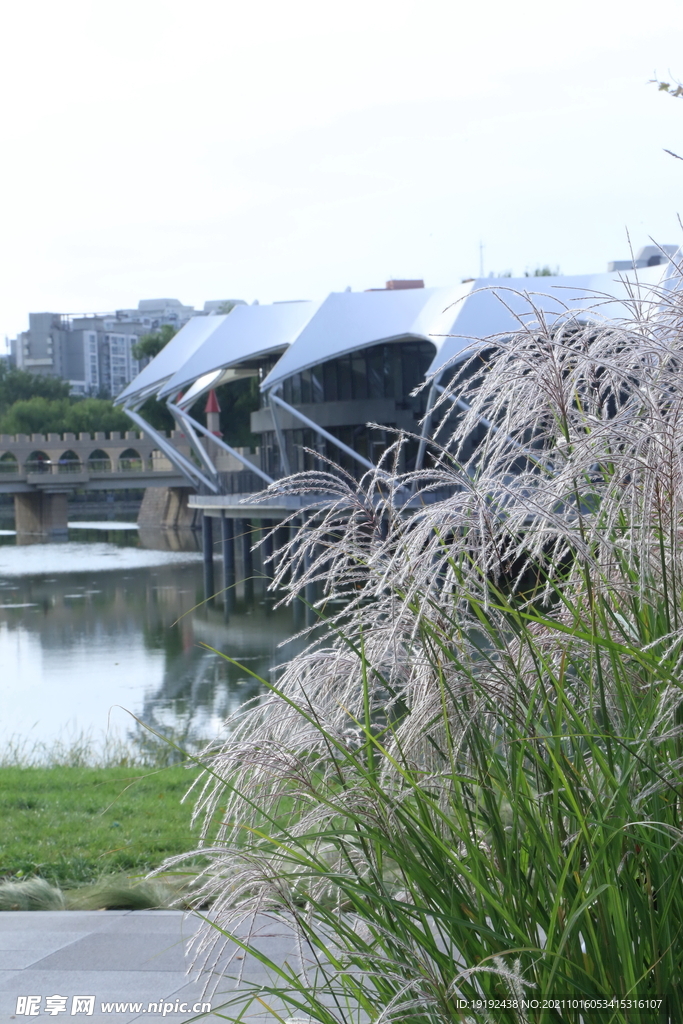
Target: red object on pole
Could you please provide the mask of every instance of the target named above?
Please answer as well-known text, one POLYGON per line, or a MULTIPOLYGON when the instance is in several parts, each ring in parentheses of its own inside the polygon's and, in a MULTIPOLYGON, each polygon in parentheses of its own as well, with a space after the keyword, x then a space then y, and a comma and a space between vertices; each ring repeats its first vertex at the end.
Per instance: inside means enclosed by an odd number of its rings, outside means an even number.
POLYGON ((219 437, 222 436, 220 429, 220 407, 215 392, 212 388, 208 393, 208 397, 205 409, 206 417, 206 427, 211 433, 219 437))
POLYGON ((208 394, 208 398, 205 410, 206 413, 220 413, 221 409, 214 389, 211 389, 208 394))

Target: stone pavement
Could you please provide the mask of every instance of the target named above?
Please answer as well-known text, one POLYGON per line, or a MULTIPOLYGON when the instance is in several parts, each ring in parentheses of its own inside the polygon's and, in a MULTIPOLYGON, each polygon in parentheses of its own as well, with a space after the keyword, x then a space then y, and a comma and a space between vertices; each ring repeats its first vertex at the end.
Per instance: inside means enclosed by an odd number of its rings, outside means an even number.
MULTIPOLYGON (((233 977, 242 966, 245 972, 240 983, 218 973, 215 991, 205 991, 205 979, 199 980, 197 971, 188 975, 187 943, 202 922, 180 911, 18 912, 0 912, 0 1021, 23 1021, 35 1015, 47 1020, 97 1021, 118 1024, 190 1021, 204 1009, 204 1020, 231 1019, 239 1009, 219 1009, 237 988, 244 989, 248 982, 266 983, 268 976, 264 967, 254 958, 234 960, 224 971, 233 977), (209 1013, 202 1003, 212 1004, 209 1013)), ((259 947, 279 964, 292 956, 294 946, 291 937, 266 924, 260 928, 259 947)), ((276 1020, 259 1002, 244 1018, 245 1024, 276 1020)), ((237 950, 231 943, 223 954, 222 964, 237 950)))

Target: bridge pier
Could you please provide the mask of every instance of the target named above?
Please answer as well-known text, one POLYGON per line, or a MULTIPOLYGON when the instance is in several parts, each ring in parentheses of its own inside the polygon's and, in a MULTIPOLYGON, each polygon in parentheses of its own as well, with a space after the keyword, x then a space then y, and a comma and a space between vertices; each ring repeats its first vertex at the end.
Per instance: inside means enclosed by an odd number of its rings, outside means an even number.
POLYGON ((250 601, 253 597, 254 591, 254 581, 253 554, 251 550, 251 546, 253 542, 252 529, 253 529, 251 519, 239 519, 236 524, 238 532, 241 536, 242 570, 243 571, 244 591, 245 599, 250 601))
POLYGON ((14 493, 15 527, 18 537, 22 535, 38 535, 50 540, 68 536, 67 493, 53 493, 40 491, 33 493, 14 493))
POLYGON ((224 603, 226 613, 233 607, 235 595, 235 563, 234 520, 227 517, 223 514, 221 518, 223 569, 224 603))
POLYGON ((206 598, 209 604, 213 604, 213 600, 215 591, 213 557, 213 522, 211 517, 203 513, 202 520, 203 552, 204 566, 204 586, 206 598))
POLYGON ((262 558, 264 574, 268 576, 273 577, 275 573, 275 566, 272 561, 268 561, 274 553, 274 538, 272 534, 275 524, 273 520, 267 519, 263 519, 261 522, 262 535, 264 539, 262 550, 262 558))
POLYGON ((145 491, 137 521, 139 526, 146 526, 165 529, 184 528, 191 528, 194 521, 194 510, 188 508, 188 497, 193 491, 188 487, 147 487, 145 491))

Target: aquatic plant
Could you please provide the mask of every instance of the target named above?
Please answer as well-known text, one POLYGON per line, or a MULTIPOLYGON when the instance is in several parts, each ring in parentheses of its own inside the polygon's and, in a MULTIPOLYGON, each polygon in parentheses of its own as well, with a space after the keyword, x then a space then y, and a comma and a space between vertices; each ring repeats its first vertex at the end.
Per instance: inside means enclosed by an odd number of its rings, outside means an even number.
POLYGON ((590 323, 568 310, 551 324, 533 304, 514 338, 492 338, 455 369, 431 416, 439 426, 425 469, 398 475, 401 436, 378 468, 358 481, 335 470, 303 474, 273 486, 312 497, 305 522, 276 565, 275 583, 291 601, 322 586, 316 608, 325 628, 259 700, 232 718, 228 743, 206 751, 195 813, 203 822, 203 852, 213 863, 204 876, 203 895, 214 900, 210 924, 199 937, 196 957, 209 972, 224 949, 233 953, 232 972, 244 950, 270 969, 267 983, 239 986, 223 1012, 246 1013, 252 1003, 319 1021, 582 1021, 582 999, 611 1000, 607 1019, 619 1023, 646 1019, 629 999, 663 1000, 661 1020, 683 1020, 683 882, 681 645, 683 638, 681 515, 683 508, 683 311, 678 268, 664 288, 645 294, 636 283, 619 319, 601 295, 590 323), (292 958, 275 963, 257 938, 261 925, 274 919, 292 935, 292 958))

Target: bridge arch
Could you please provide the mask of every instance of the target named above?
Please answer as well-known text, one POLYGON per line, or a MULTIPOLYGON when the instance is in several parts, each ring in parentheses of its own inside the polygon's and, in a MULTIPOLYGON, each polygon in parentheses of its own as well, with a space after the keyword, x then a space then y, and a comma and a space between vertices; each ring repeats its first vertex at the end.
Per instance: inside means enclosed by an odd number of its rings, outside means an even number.
POLYGON ((25 468, 28 473, 45 473, 50 472, 51 461, 47 453, 41 450, 34 450, 28 456, 25 463, 25 468))
POLYGON ((132 447, 126 449, 120 454, 118 462, 118 469, 123 472, 130 471, 144 471, 144 460, 138 451, 132 447))
POLYGON ((19 473, 19 463, 15 455, 10 452, 5 452, 0 458, 0 473, 19 473))
POLYGON ((81 460, 77 453, 72 449, 68 449, 60 455, 57 465, 59 473, 67 473, 80 472, 82 468, 81 460))
POLYGON ((94 450, 88 455, 87 462, 88 470, 92 472, 112 472, 112 461, 107 452, 100 448, 94 450))

